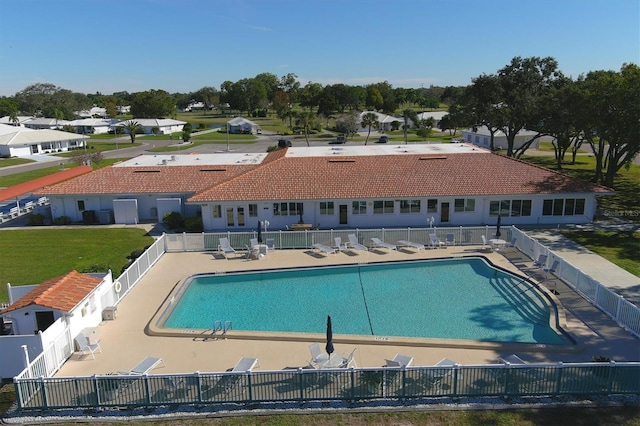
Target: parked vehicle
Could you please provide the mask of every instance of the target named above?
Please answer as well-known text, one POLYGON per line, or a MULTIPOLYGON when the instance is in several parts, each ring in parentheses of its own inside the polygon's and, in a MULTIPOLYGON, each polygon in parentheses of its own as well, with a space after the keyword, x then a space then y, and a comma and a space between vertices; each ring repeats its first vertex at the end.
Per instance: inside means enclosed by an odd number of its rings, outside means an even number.
POLYGON ((284 139, 279 139, 278 142, 278 146, 279 148, 292 147, 292 144, 290 140, 284 139))
POLYGON ((388 140, 388 136, 384 135, 383 135, 381 136, 380 136, 377 142, 378 143, 387 143, 389 139, 388 140))
POLYGON ((336 137, 336 142, 340 144, 346 143, 346 136, 342 134, 341 134, 336 137))

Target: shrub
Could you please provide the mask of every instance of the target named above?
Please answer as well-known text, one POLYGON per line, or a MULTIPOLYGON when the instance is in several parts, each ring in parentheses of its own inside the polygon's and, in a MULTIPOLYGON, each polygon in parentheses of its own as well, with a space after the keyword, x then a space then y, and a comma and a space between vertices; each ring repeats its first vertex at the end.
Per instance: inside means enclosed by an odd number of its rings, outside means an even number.
POLYGON ((185 227, 186 231, 191 232, 202 232, 204 229, 202 220, 203 219, 199 216, 195 217, 190 217, 185 219, 185 227))
POLYGON ((107 272, 112 268, 108 265, 102 264, 93 264, 81 270, 80 272, 85 273, 107 272))
POLYGON ((146 248, 142 249, 139 249, 132 251, 128 257, 128 259, 132 262, 143 254, 146 249, 146 248))
POLYGON ((54 224, 57 225, 68 225, 71 223, 71 219, 67 216, 60 216, 54 220, 54 224))
POLYGON ((164 226, 172 230, 184 227, 184 221, 180 213, 174 212, 167 212, 163 217, 162 221, 164 226))
POLYGON ((44 225, 45 216, 41 214, 32 214, 29 220, 29 224, 33 226, 39 226, 44 225))

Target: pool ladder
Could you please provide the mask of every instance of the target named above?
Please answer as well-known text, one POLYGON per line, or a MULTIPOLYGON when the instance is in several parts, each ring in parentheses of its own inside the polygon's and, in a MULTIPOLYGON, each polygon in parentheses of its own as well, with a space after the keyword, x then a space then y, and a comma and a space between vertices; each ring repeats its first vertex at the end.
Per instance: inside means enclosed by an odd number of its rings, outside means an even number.
POLYGON ((225 335, 228 331, 232 329, 232 321, 226 320, 228 321, 216 320, 215 319, 213 326, 213 334, 217 334, 219 331, 223 335, 225 335))

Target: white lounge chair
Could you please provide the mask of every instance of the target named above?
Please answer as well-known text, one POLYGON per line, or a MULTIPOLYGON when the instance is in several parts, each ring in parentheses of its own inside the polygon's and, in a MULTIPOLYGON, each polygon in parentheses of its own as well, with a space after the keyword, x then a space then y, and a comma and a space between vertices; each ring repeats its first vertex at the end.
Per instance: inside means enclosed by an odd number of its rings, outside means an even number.
POLYGON ((343 243, 341 237, 335 237, 334 240, 335 244, 334 248, 335 247, 337 251, 343 251, 348 249, 347 244, 348 243, 343 243))
POLYGON ((410 241, 406 240, 400 240, 395 243, 399 246, 404 247, 410 247, 414 248, 418 250, 422 250, 425 249, 425 245, 423 244, 410 241))
POLYGON ((447 246, 452 245, 450 246, 455 246, 455 235, 452 233, 447 233, 446 235, 445 242, 445 243, 447 246))
POLYGON ((90 355, 95 361, 95 352, 101 353, 101 348, 99 344, 100 343, 90 344, 87 338, 84 334, 80 333, 74 339, 76 347, 80 357, 86 355, 90 355))
POLYGON ((356 365, 355 364, 354 355, 357 349, 358 348, 354 348, 352 352, 347 356, 343 356, 343 361, 341 365, 340 364, 340 368, 348 368, 356 365))
POLYGON ((392 360, 386 359, 385 358, 386 366, 389 367, 410 367, 413 362, 413 357, 408 356, 400 354, 396 354, 394 358, 392 360))
POLYGON ((228 259, 228 255, 232 253, 235 255, 236 253, 235 249, 232 248, 230 244, 228 238, 224 237, 219 239, 219 241, 218 250, 223 252, 225 259, 228 259))
POLYGON ((336 253, 336 249, 332 247, 323 244, 317 243, 315 244, 313 244, 312 247, 326 254, 334 254, 336 253))
POLYGON ((311 355, 311 359, 309 362, 310 365, 315 368, 317 367, 319 357, 323 354, 321 353, 323 353, 319 344, 320 343, 313 343, 309 345, 309 350, 311 355))
POLYGON ((444 246, 445 243, 439 240, 436 234, 434 233, 430 234, 429 233, 430 245, 433 248, 439 248, 443 246, 444 246))
POLYGON ((556 261, 555 259, 550 267, 543 267, 543 271, 545 272, 545 277, 548 278, 548 276, 551 272, 551 274, 556 274, 556 272, 559 266, 560 262, 557 258, 556 261))
POLYGON ((141 361, 135 366, 131 369, 127 371, 118 371, 118 374, 125 375, 144 375, 158 366, 162 364, 164 366, 162 358, 148 356, 141 361))
POLYGON ((488 243, 485 236, 483 235, 481 235, 482 245, 481 250, 484 250, 493 251, 493 247, 490 245, 488 243))
POLYGON ((388 249, 389 251, 393 250, 397 250, 397 246, 393 244, 387 243, 383 241, 378 238, 371 238, 371 241, 373 245, 373 247, 377 247, 384 248, 388 249))
POLYGON ((234 372, 247 372, 251 371, 256 367, 258 366, 258 359, 254 358, 242 357, 237 363, 232 370, 234 372))
POLYGON ((511 355, 506 356, 499 359, 500 362, 504 364, 505 364, 523 365, 527 363, 524 361, 519 357, 515 354, 511 354, 511 355))
POLYGON ((533 262, 533 266, 543 268, 545 267, 547 263, 548 255, 544 254, 540 255, 539 255, 538 259, 533 262))
POLYGON ((349 234, 348 237, 349 240, 348 245, 350 249, 354 249, 360 251, 368 251, 367 247, 359 243, 356 235, 354 234, 349 234))
POLYGON ((266 244, 268 251, 274 251, 275 249, 275 243, 273 238, 270 238, 266 239, 266 244))
POLYGON ((258 246, 259 244, 258 239, 256 238, 251 238, 250 241, 250 246, 253 247, 258 246))
MULTIPOLYGON (((449 368, 446 369, 429 369, 424 372, 423 378, 425 385, 429 388, 436 388, 440 387, 442 380, 452 374, 453 370, 449 368)), ((434 367, 451 367, 457 365, 457 362, 454 361, 447 358, 444 358, 434 365, 434 367)))
MULTIPOLYGON (((226 375, 222 376, 220 380, 216 385, 216 387, 222 390, 227 394, 232 392, 241 381, 242 375, 238 374, 234 374, 230 375, 226 375)), ((258 364, 257 358, 242 357, 237 363, 231 371, 235 373, 244 373, 252 371, 258 364)))

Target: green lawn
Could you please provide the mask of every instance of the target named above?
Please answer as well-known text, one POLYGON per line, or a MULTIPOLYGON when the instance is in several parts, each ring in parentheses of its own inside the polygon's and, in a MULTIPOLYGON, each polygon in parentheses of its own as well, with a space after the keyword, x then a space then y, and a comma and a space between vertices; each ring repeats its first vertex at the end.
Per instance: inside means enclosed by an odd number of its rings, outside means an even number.
MULTIPOLYGON (((13 174, 5 176, 0 176, 0 187, 8 187, 53 174, 62 170, 61 166, 58 165, 54 166, 30 171, 13 174)), ((124 158, 119 159, 105 159, 100 162, 100 167, 105 167, 118 161, 122 161, 124 158)), ((68 168, 74 167, 73 163, 64 166, 68 168)))
POLYGON ((16 286, 23 285, 38 284, 48 279, 64 275, 73 270, 81 271, 94 265, 102 265, 111 269, 115 277, 119 276, 122 268, 130 262, 127 258, 133 251, 143 249, 152 244, 153 240, 143 229, 135 228, 85 228, 80 226, 73 229, 26 228, 19 230, 5 230, 0 233, 0 245, 3 249, 0 265, 0 301, 9 301, 5 285, 8 282, 16 286))
POLYGON ((632 232, 579 231, 562 231, 563 235, 573 240, 636 276, 640 277, 640 231, 632 232))
POLYGON ((0 158, 0 167, 7 167, 17 165, 32 163, 35 161, 31 160, 17 157, 12 157, 10 158, 0 158))

